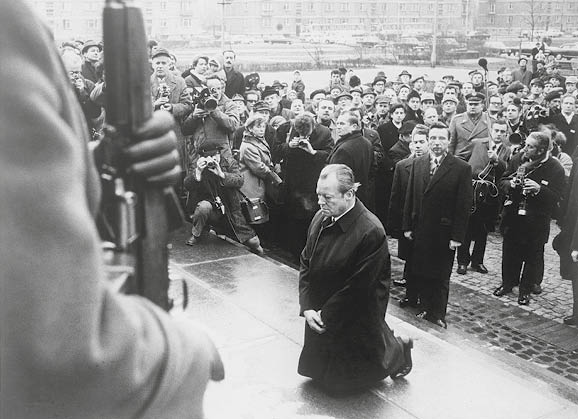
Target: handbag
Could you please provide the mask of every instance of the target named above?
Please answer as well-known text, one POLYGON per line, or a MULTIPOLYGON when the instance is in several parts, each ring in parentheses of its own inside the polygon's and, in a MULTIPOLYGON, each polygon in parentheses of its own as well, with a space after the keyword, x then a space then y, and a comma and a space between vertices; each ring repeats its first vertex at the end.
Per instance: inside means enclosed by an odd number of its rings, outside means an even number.
POLYGON ((263 199, 259 198, 249 198, 244 194, 240 191, 239 191, 243 197, 240 201, 241 210, 244 217, 248 224, 254 225, 259 224, 263 224, 269 221, 269 209, 266 203, 263 199))

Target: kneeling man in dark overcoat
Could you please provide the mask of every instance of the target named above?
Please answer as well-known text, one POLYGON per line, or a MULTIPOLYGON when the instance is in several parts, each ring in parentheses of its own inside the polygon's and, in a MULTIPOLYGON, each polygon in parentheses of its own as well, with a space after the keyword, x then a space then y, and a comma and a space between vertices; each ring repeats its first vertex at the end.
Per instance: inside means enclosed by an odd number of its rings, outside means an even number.
POLYGON ((391 272, 390 259, 385 232, 381 222, 356 197, 357 186, 352 170, 344 164, 330 164, 321 171, 317 186, 317 193, 320 209, 315 215, 309 228, 306 246, 302 252, 299 283, 300 313, 306 320, 304 346, 299 360, 298 373, 312 378, 330 392, 346 392, 367 387, 389 376, 393 378, 407 375, 412 369, 411 349, 414 343, 411 339, 396 337, 384 320, 388 302, 391 272))

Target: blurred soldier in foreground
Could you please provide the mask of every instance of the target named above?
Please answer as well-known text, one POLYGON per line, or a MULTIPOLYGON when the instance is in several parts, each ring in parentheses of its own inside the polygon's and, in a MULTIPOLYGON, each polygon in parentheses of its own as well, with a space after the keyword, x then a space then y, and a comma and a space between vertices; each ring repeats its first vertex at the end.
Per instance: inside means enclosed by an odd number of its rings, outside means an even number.
POLYGON ((322 169, 317 186, 317 194, 320 207, 310 226, 306 246, 302 253, 299 284, 300 315, 306 318, 304 346, 300 357, 298 370, 299 374, 312 378, 328 391, 339 393, 362 389, 378 382, 389 376, 393 378, 407 375, 412 369, 411 349, 413 345, 412 339, 395 337, 384 319, 388 303, 391 268, 386 236, 382 224, 356 197, 357 184, 350 168, 341 164, 331 164, 322 169))
MULTIPOLYGON (((222 365, 214 345, 203 331, 189 321, 173 319, 147 300, 115 293, 106 282, 99 241, 93 217, 98 206, 100 192, 95 166, 87 150, 88 134, 85 121, 50 34, 26 2, 0 2, 0 51, 9 64, 0 66, 0 101, 11 104, 0 111, 0 195, 0 214, 3 243, 0 253, 1 278, 0 309, 1 326, 0 414, 1 418, 201 418, 203 394, 209 379, 223 377, 222 365)), ((169 130, 173 120, 161 112, 144 126, 137 137, 143 141, 124 151, 131 171, 149 182, 173 182, 179 174, 175 135, 169 130)))

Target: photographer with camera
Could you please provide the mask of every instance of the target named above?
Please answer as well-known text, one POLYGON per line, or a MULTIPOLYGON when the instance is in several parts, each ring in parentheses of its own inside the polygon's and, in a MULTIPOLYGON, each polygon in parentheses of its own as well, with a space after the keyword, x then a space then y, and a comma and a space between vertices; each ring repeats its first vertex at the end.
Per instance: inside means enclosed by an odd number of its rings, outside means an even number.
POLYGON ((524 150, 512 157, 506 171, 500 181, 500 187, 506 198, 504 204, 501 227, 503 237, 502 270, 502 284, 494 291, 494 295, 499 297, 511 292, 512 288, 519 285, 518 305, 528 305, 530 301, 530 293, 540 294, 544 270, 544 245, 548 240, 552 215, 563 192, 565 181, 564 169, 558 161, 549 154, 550 136, 543 132, 533 132, 526 139, 524 150))
POLYGON ((254 231, 247 223, 241 211, 240 202, 242 198, 239 190, 243 184, 243 177, 239 169, 239 165, 233 157, 229 147, 224 147, 217 143, 211 141, 198 150, 198 156, 191 164, 192 170, 185 179, 185 186, 189 193, 187 208, 192 214, 190 218, 193 225, 191 237, 186 241, 187 245, 192 246, 197 245, 207 237, 210 227, 214 228, 219 233, 233 236, 232 238, 244 244, 256 253, 263 253, 259 238, 254 231))
POLYGON ((214 143, 224 148, 229 149, 229 136, 232 135, 239 125, 239 117, 237 107, 223 92, 223 85, 221 80, 216 76, 207 77, 207 89, 204 89, 193 98, 194 106, 193 111, 184 122, 182 128, 183 135, 190 135, 189 157, 191 161, 196 161, 198 156, 198 151, 205 147, 208 142, 214 143))
POLYGON ((183 79, 170 71, 171 57, 169 51, 163 48, 158 48, 153 51, 151 59, 153 70, 151 77, 151 91, 154 109, 157 110, 164 110, 172 114, 175 120, 173 129, 177 135, 181 160, 181 166, 184 170, 187 166, 185 147, 185 139, 181 132, 181 124, 185 117, 190 113, 192 108, 190 96, 186 89, 186 85, 183 79))
POLYGON ((82 58, 75 50, 62 50, 62 57, 65 67, 68 72, 70 82, 73 87, 74 92, 80 104, 88 125, 92 140, 100 139, 102 135, 103 121, 103 111, 101 106, 91 99, 91 95, 96 85, 91 81, 83 76, 82 71, 82 58))

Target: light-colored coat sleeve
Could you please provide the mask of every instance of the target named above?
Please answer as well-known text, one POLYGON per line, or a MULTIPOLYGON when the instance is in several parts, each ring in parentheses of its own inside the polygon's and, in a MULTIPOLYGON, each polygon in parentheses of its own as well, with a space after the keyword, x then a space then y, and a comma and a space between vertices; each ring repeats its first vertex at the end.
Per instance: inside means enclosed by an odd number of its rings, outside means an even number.
POLYGON ((140 297, 122 296, 110 290, 105 282, 99 244, 91 209, 96 207, 94 171, 86 150, 84 124, 51 38, 28 5, 20 1, 1 1, 0 6, 0 49, 3 59, 0 71, 0 212, 2 239, 0 254, 0 342, 0 414, 1 418, 202 418, 202 397, 217 353, 207 335, 188 321, 178 322, 140 297))

